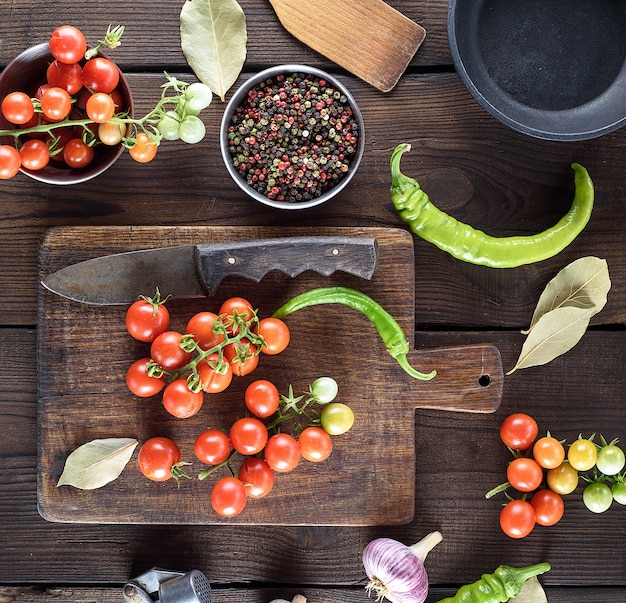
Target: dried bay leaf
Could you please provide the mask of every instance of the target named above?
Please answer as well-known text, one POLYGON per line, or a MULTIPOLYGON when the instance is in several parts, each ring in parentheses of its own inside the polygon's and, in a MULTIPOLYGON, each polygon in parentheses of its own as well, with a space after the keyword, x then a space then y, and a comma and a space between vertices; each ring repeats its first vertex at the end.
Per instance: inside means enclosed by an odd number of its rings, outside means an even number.
POLYGON ((595 309, 595 313, 599 312, 606 304, 608 292, 611 286, 606 260, 590 256, 578 259, 567 266, 562 270, 548 283, 539 300, 528 330, 522 331, 525 335, 532 330, 542 315, 559 307, 571 306, 586 309, 595 309))
POLYGON ((108 438, 104 439, 96 439, 84 444, 72 452, 67 458, 63 472, 56 486, 69 485, 86 490, 100 488, 118 477, 129 461, 138 443, 137 439, 127 438, 108 438))
POLYGON ((181 10, 180 19, 181 48, 190 66, 200 81, 206 85, 224 102, 226 93, 237 79, 243 67, 246 56, 247 32, 245 15, 239 4, 234 0, 186 0, 181 10))
POLYGON ((545 364, 574 347, 583 336, 592 317, 605 307, 611 284, 606 260, 591 256, 574 261, 559 272, 548 284, 540 297, 528 330, 521 333, 528 335, 516 364, 506 375, 509 375, 518 369, 545 364))
POLYGON ((560 307, 542 315, 524 343, 516 365, 506 374, 509 375, 518 369, 541 365, 549 362, 568 351, 578 343, 584 334, 591 318, 596 313, 592 310, 574 307, 560 307))
POLYGON ((509 600, 509 603, 547 603, 547 597, 544 590, 536 576, 533 576, 525 582, 519 594, 509 600))

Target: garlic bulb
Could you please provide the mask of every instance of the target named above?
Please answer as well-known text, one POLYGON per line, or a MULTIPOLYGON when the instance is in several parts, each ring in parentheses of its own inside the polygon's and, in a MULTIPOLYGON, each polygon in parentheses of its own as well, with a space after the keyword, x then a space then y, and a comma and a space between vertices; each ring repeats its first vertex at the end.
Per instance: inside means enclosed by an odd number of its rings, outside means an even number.
POLYGON ((382 601, 384 597, 392 603, 424 603, 428 593, 428 578, 423 563, 430 550, 442 540, 441 532, 436 531, 427 536, 419 542, 409 547, 395 540, 388 538, 378 538, 369 543, 365 548, 362 555, 364 568, 370 581, 366 587, 368 594, 376 592, 376 601, 382 601))

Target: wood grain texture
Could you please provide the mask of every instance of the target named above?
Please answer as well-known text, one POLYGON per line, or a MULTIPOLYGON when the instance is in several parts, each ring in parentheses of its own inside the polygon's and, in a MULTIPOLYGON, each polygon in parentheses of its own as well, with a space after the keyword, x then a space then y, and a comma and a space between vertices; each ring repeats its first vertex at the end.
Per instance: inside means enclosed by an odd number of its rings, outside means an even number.
MULTIPOLYGON (((590 172, 597 192, 591 221, 573 244, 557 256, 540 263, 513 269, 498 270, 462 263, 415 236, 416 320, 421 328, 439 328, 449 326, 526 328, 544 285, 566 264, 586 254, 607 258, 612 284, 608 304, 594 319, 594 326, 626 323, 626 276, 621 223, 626 192, 622 184, 621 148, 626 144, 626 130, 590 142, 561 144, 534 140, 510 131, 479 108, 454 74, 404 77, 392 92, 385 96, 355 78, 344 78, 365 115, 366 149, 362 165, 350 185, 337 198, 320 207, 297 212, 274 210, 247 199, 229 177, 219 153, 218 133, 223 105, 215 102, 205 117, 208 139, 196 147, 174 143, 164 143, 155 162, 139 167, 125 153, 110 171, 90 182, 70 187, 49 187, 20 176, 2 184, 3 219, 0 223, 0 252, 13 261, 0 263, 0 281, 3 285, 0 309, 4 324, 36 324, 36 251, 47 227, 65 225, 120 225, 197 224, 257 226, 383 226, 404 228, 389 199, 389 156, 399 142, 410 142, 413 150, 403 158, 403 171, 416 178, 438 206, 465 222, 495 235, 536 233, 557 222, 570 206, 573 193, 572 161, 580 161, 590 172)), ((129 78, 137 99, 138 111, 145 111, 158 98, 160 75, 134 75, 129 78)))
POLYGON ((298 39, 345 69, 383 92, 388 92, 395 86, 424 40, 427 31, 382 0, 361 0, 357 3, 346 0, 314 0, 304 3, 297 0, 269 0, 283 26, 298 39), (350 32, 346 31, 346 23, 350 24, 350 32), (320 14, 328 17, 319 19, 320 14))
MULTIPOLYGON (((624 509, 616 505, 601 516, 588 513, 581 500, 582 485, 566 499, 566 517, 554 528, 538 528, 530 537, 515 543, 499 532, 498 517, 504 497, 485 501, 483 493, 504 480, 505 465, 511 456, 498 440, 497 429, 504 416, 514 411, 528 412, 536 416, 541 429, 572 441, 581 431, 601 433, 609 438, 622 436, 626 410, 621 397, 612 394, 626 389, 623 359, 626 354, 626 332, 591 330, 571 352, 546 366, 521 371, 506 378, 502 404, 494 414, 447 413, 433 410, 416 410, 414 422, 417 462, 415 470, 416 514, 410 524, 389 527, 174 525, 88 525, 45 522, 37 511, 37 451, 36 332, 28 329, 0 329, 0 424, 10 427, 0 439, 0 584, 78 585, 120 584, 155 565, 184 571, 197 567, 215 584, 291 584, 359 586, 365 582, 359 554, 372 537, 389 536, 409 544, 438 528, 445 538, 428 557, 427 567, 433 587, 470 582, 501 563, 523 565, 545 559, 554 566, 542 582, 548 586, 582 586, 580 601, 595 601, 611 584, 621 593, 626 585, 623 536, 624 509)), ((424 349, 491 342, 501 350, 504 367, 511 367, 520 351, 521 335, 505 331, 416 332, 416 346, 424 349)), ((72 430, 69 421, 63 430, 72 430)))
MULTIPOLYGON (((312 603, 318 602, 329 603, 364 603, 368 600, 362 588, 302 588, 296 591, 292 588, 252 589, 237 588, 221 589, 213 588, 213 603, 266 603, 277 598, 286 598, 290 600, 297 594, 302 594, 312 603)), ((47 588, 25 587, 0 587, 0 603, 120 603, 121 587, 65 587, 47 588)), ((549 603, 570 603, 575 600, 587 603, 622 603, 626 595, 626 589, 607 587, 600 591, 582 588, 545 588, 549 603)), ((452 589, 431 588, 425 603, 434 603, 454 593, 452 589)))
MULTIPOLYGON (((113 0, 105 5, 98 0, 84 0, 84 10, 76 10, 73 0, 61 0, 53 7, 42 0, 14 1, 0 3, 0 23, 4 23, 3 42, 0 46, 0 65, 4 65, 31 44, 47 41, 53 28, 59 25, 59 15, 71 15, 71 22, 81 28, 90 41, 100 39, 111 21, 125 25, 124 44, 115 51, 115 58, 124 69, 138 71, 150 69, 155 65, 169 65, 173 70, 188 68, 180 47, 178 25, 182 1, 162 0, 156 9, 151 5, 123 0, 113 0)), ((315 64, 332 69, 338 69, 333 63, 301 42, 285 30, 273 10, 269 0, 240 0, 240 4, 246 17, 248 31, 247 64, 250 68, 285 63, 315 64)), ((452 64, 447 44, 447 4, 443 2, 418 3, 411 0, 390 0, 388 4, 427 30, 429 35, 411 63, 416 66, 452 64)), ((353 35, 351 22, 345 22, 342 36, 348 38, 353 35)))
MULTIPOLYGON (((261 367, 246 379, 239 379, 223 394, 206 397, 205 411, 186 421, 171 418, 159 404, 160 398, 138 399, 126 390, 124 374, 134 360, 149 354, 147 345, 139 346, 129 338, 124 325, 125 306, 92 306, 68 301, 41 288, 38 325, 39 411, 39 509, 49 521, 100 523, 196 524, 217 523, 317 525, 375 525, 404 523, 412 519, 414 492, 414 412, 417 407, 457 411, 494 412, 500 404, 503 378, 499 352, 492 345, 418 351, 408 357, 420 371, 439 371, 431 382, 418 381, 405 374, 389 356, 366 316, 339 305, 302 311, 286 319, 293 335, 288 351, 278 357, 262 357, 261 367), (173 481, 157 485, 141 478, 134 462, 113 485, 89 492, 56 485, 68 453, 87 441, 107 437, 134 437, 141 442, 155 435, 169 435, 181 446, 185 460, 192 461, 194 438, 207 426, 226 430, 243 411, 243 390, 253 379, 268 378, 285 394, 290 384, 303 393, 317 376, 337 376, 343 399, 349 402, 357 417, 356 426, 335 443, 333 455, 323 466, 303 462, 295 472, 277 477, 277 486, 258 504, 250 504, 242 514, 227 521, 208 511, 211 486, 223 473, 203 482, 184 480, 179 490, 173 481), (374 460, 365 478, 358 469, 363 446, 374 460), (351 350, 349 355, 329 353, 329 340, 333 348, 351 350), (107 346, 101 346, 102 333, 107 332, 107 346)), ((274 270, 258 283, 227 276, 213 298, 171 301, 168 306, 176 321, 171 328, 183 330, 187 320, 200 309, 218 310, 222 300, 238 294, 250 299, 264 317, 296 294, 319 286, 342 284, 368 293, 394 316, 412 344, 414 319, 412 237, 400 229, 348 229, 306 232, 310 234, 368 234, 378 240, 379 264, 370 282, 338 272, 327 278, 309 270, 292 279, 274 270)), ((50 230, 40 249, 40 271, 43 276, 82 259, 144 248, 297 235, 304 231, 215 227, 106 227, 102 228, 63 228, 50 230)), ((168 284, 158 286, 164 294, 168 284)))

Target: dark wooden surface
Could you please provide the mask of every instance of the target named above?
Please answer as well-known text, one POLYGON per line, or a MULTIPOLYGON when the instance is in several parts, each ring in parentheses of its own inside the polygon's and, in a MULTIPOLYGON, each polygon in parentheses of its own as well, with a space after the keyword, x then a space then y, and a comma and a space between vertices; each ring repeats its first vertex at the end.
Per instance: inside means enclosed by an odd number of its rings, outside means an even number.
MULTIPOLYGON (((121 583, 154 566, 185 571, 195 567, 206 573, 220 601, 269 601, 277 594, 307 589, 311 601, 366 601, 360 553, 370 539, 383 534, 410 543, 438 528, 445 538, 426 560, 433 589, 429 602, 502 563, 519 565, 547 559, 554 569, 542 579, 552 603, 572 600, 614 603, 626 601, 626 509, 617 507, 595 516, 583 508, 580 488, 566 499, 566 517, 554 528, 542 528, 520 542, 504 537, 498 527, 499 500, 484 500, 484 492, 502 481, 508 454, 498 441, 497 428, 503 417, 515 410, 534 413, 542 429, 568 439, 595 432, 626 441, 624 316, 626 308, 623 238, 626 229, 623 158, 626 146, 626 130, 587 142, 559 143, 534 140, 511 131, 482 111, 452 70, 446 35, 446 2, 395 1, 390 3, 426 28, 427 36, 407 73, 391 93, 384 94, 339 70, 292 38, 277 23, 269 3, 240 0, 248 21, 248 60, 240 80, 262 67, 287 62, 306 63, 336 71, 358 101, 366 122, 366 150, 363 164, 349 187, 333 203, 303 212, 278 212, 246 200, 229 179, 219 155, 218 134, 223 105, 217 100, 206 114, 207 138, 197 147, 166 143, 154 163, 139 167, 125 154, 109 172, 90 182, 72 187, 50 187, 19 176, 0 185, 0 425, 0 601, 116 601, 121 583), (481 416, 419 409, 415 414, 416 468, 415 518, 407 525, 392 527, 121 525, 58 524, 45 521, 37 512, 37 249, 47 229, 53 226, 163 225, 403 227, 388 199, 390 151, 400 142, 411 142, 413 149, 403 162, 404 171, 416 177, 440 207, 492 234, 532 233, 555 222, 567 210, 573 193, 572 160, 587 166, 596 186, 596 204, 590 224, 572 246, 551 260, 519 269, 495 271, 460 263, 415 238, 415 346, 428 348, 490 341, 500 349, 505 370, 513 366, 524 340, 518 330, 527 326, 540 292, 559 269, 584 254, 607 258, 613 286, 605 309, 594 318, 591 329, 572 351, 547 366, 520 371, 505 378, 502 405, 496 413, 481 416)), ((192 79, 179 46, 178 16, 182 2, 63 0, 53 3, 33 0, 0 3, 0 67, 30 45, 43 41, 62 20, 82 27, 90 39, 98 38, 111 22, 126 24, 125 42, 114 55, 128 76, 139 112, 158 99, 163 69, 192 79)), ((369 346, 369 339, 357 339, 355 346, 369 346)), ((364 472, 367 468, 367 450, 363 450, 364 472)))

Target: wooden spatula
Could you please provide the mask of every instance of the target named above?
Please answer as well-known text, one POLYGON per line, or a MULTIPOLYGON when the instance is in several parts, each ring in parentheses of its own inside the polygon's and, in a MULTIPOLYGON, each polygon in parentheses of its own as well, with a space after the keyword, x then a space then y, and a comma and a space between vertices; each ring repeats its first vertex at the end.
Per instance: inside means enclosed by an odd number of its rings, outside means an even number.
POLYGON ((389 92, 396 84, 424 39, 427 31, 382 0, 269 0, 284 28, 305 44, 383 92, 389 92))

